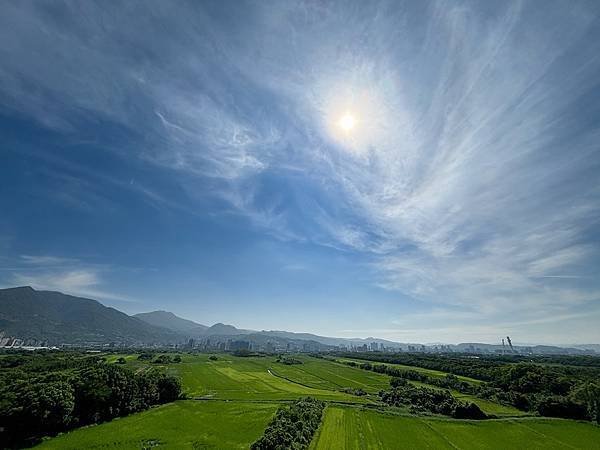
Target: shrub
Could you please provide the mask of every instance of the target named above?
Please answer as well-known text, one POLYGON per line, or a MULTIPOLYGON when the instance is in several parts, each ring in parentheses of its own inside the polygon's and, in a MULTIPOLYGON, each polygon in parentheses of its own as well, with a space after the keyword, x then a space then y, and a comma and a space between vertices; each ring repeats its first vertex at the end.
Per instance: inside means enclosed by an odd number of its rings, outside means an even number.
POLYGON ((471 402, 465 403, 460 402, 456 405, 452 414, 453 417, 459 419, 470 419, 481 420, 489 417, 481 410, 477 404, 471 402))
POLYGON ((251 445, 251 450, 270 450, 289 449, 300 450, 308 448, 314 434, 318 428, 321 420, 325 404, 318 400, 309 397, 299 400, 287 407, 281 407, 267 427, 262 437, 251 445))

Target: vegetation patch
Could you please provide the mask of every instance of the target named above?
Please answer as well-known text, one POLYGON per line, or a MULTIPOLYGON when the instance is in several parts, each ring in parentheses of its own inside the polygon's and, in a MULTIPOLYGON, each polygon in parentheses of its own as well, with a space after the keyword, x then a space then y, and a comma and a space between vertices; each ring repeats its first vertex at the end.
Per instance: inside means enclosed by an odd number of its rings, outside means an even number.
POLYGON ((162 354, 153 359, 151 363, 164 365, 174 363, 180 363, 182 360, 180 356, 179 355, 171 356, 166 354, 162 354))
POLYGON ((86 449, 138 450, 142 448, 173 449, 207 449, 248 450, 251 444, 259 438, 267 425, 274 415, 279 405, 274 403, 258 403, 184 400, 171 403, 122 418, 94 426, 80 428, 45 441, 38 447, 42 450, 77 450, 86 449))
MULTIPOLYGON (((433 377, 411 370, 405 370, 384 364, 360 363, 346 363, 365 369, 452 389, 498 403, 511 405, 523 411, 537 413, 543 416, 595 421, 600 424, 600 369, 594 366, 556 365, 548 365, 549 358, 543 358, 544 363, 538 363, 534 360, 526 362, 517 357, 513 360, 502 357, 491 357, 474 359, 461 356, 400 354, 394 355, 379 355, 359 354, 359 358, 394 364, 405 364, 410 363, 432 370, 445 370, 455 375, 475 377, 488 382, 475 384, 462 381, 457 377, 433 377)), ((563 360, 557 357, 557 362, 563 360)))
MULTIPOLYGON (((282 403, 308 396, 323 401, 331 401, 311 445, 315 448, 524 448, 600 448, 600 428, 591 424, 559 419, 522 418, 514 408, 500 404, 495 396, 482 400, 483 393, 507 387, 514 392, 526 392, 541 405, 545 398, 547 407, 559 408, 562 403, 552 404, 553 396, 542 393, 558 391, 567 385, 567 396, 578 402, 577 398, 594 398, 595 390, 581 391, 595 383, 582 372, 596 371, 595 367, 570 366, 566 368, 521 362, 498 364, 499 373, 506 374, 495 381, 473 383, 462 375, 447 374, 436 370, 363 360, 354 367, 324 358, 313 358, 306 355, 285 355, 300 360, 303 364, 276 363, 277 356, 239 357, 226 353, 215 355, 152 351, 140 359, 137 353, 120 352, 92 356, 77 352, 10 354, 0 359, 0 410, 12 399, 10 390, 22 394, 13 380, 30 381, 33 390, 37 383, 63 382, 67 385, 47 385, 28 397, 31 411, 41 405, 67 405, 56 392, 68 391, 74 378, 84 379, 99 388, 92 370, 85 376, 78 375, 100 366, 102 374, 107 366, 116 371, 106 375, 111 390, 91 388, 100 401, 133 401, 127 380, 174 375, 180 378, 187 395, 211 400, 178 401, 132 414, 117 403, 90 403, 109 405, 108 413, 128 416, 112 420, 103 408, 89 410, 98 412, 97 425, 79 428, 43 442, 42 448, 70 449, 93 448, 137 449, 158 444, 158 448, 208 448, 247 449, 260 438, 282 403), (487 416, 511 416, 511 419, 483 420, 457 420, 480 414, 469 406, 470 402, 476 403, 487 416), (165 365, 152 363, 163 354, 172 359, 165 365), (369 370, 361 370, 360 364, 370 364, 369 370), (181 356, 180 364, 173 361, 175 356, 181 356), (119 374, 124 371, 130 374, 123 378, 119 374), (566 382, 554 374, 563 374, 566 382), (526 370, 531 365, 541 369, 526 370)), ((51 425, 62 409, 51 409, 44 426, 51 425)), ((304 448, 308 440, 294 447, 283 445, 279 448, 304 448)), ((69 423, 69 430, 87 422, 69 423)), ((304 430, 304 424, 289 421, 304 430)))
POLYGON ((287 356, 279 356, 276 360, 276 362, 287 365, 299 365, 304 363, 299 359, 287 356))
POLYGON ((348 449, 359 449, 381 450, 406 448, 411 449, 436 449, 487 450, 524 449, 554 450, 575 449, 600 449, 600 428, 589 423, 558 419, 532 418, 473 421, 449 419, 424 415, 420 417, 387 413, 370 409, 330 406, 325 411, 321 426, 310 447, 311 450, 348 449))
POLYGON ((269 424, 261 438, 251 445, 251 450, 265 450, 288 449, 300 450, 308 448, 314 435, 320 424, 325 404, 321 401, 308 397, 303 399, 299 400, 288 406, 280 408, 273 419, 269 424))
POLYGON ((0 442, 7 446, 18 446, 34 443, 43 436, 50 435, 83 425, 99 423, 147 409, 153 405, 171 402, 179 398, 182 389, 179 380, 157 371, 147 371, 135 373, 120 365, 110 364, 97 357, 82 357, 48 354, 42 359, 34 356, 20 356, 12 370, 0 372, 0 442))
POLYGON ((417 413, 425 411, 449 416, 460 419, 473 419, 478 420, 489 418, 475 403, 458 401, 448 390, 440 390, 421 387, 416 387, 409 383, 403 378, 393 378, 391 382, 392 389, 388 391, 382 391, 380 394, 382 402, 392 406, 410 406, 412 412, 417 413))

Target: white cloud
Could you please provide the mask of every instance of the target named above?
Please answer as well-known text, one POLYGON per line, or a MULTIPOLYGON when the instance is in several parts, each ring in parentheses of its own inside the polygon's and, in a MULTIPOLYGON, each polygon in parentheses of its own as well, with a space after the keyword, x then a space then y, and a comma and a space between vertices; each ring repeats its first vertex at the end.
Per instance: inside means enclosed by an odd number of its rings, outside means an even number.
MULTIPOLYGON (((589 275, 599 252, 583 236, 599 223, 600 185, 591 179, 598 171, 598 127, 578 118, 578 102, 595 89, 600 63, 600 41, 594 31, 598 15, 583 3, 553 3, 541 11, 538 4, 514 1, 483 8, 461 3, 431 2, 409 11, 383 2, 367 2, 354 9, 333 4, 280 3, 256 4, 254 12, 236 30, 221 28, 205 14, 178 10, 160 2, 144 5, 144 20, 138 21, 138 9, 114 19, 119 39, 104 31, 105 24, 89 20, 86 39, 47 17, 32 4, 7 6, 0 48, 10 56, 0 70, 0 89, 11 108, 38 118, 44 125, 64 130, 71 129, 70 113, 90 111, 147 136, 148 145, 135 155, 187 175, 179 181, 191 200, 209 193, 227 202, 234 211, 281 239, 304 241, 368 255, 381 287, 405 293, 428 304, 461 307, 482 318, 515 314, 547 320, 556 314, 575 315, 569 308, 598 301, 597 288, 575 283, 589 275), (366 131, 351 144, 333 138, 328 125, 346 103, 357 109, 366 131), (263 176, 281 175, 294 191, 280 194, 278 186, 262 189, 263 176), (118 56, 156 53, 160 65, 118 56), (346 100, 367 91, 368 105, 346 100), (156 17, 170 34, 155 36, 156 17), (195 178, 211 180, 198 188, 195 178), (25 90, 27 83, 41 89, 25 90), (137 108, 128 101, 138 97, 137 108), (39 40, 40 29, 48 36, 39 40)), ((43 281, 81 290, 98 285, 92 273, 65 273, 43 281)), ((181 206, 143 187, 139 192, 157 205, 181 206)), ((80 5, 88 17, 98 17, 101 4, 80 5)))
POLYGON ((23 262, 27 264, 39 266, 71 264, 76 260, 72 260, 74 259, 45 255, 21 255, 20 258, 23 262))
POLYGON ((106 284, 102 277, 102 271, 106 272, 108 268, 100 269, 87 267, 82 262, 72 259, 50 256, 33 256, 23 255, 28 267, 15 268, 12 275, 9 279, 10 286, 29 286, 39 290, 49 290, 96 299, 121 302, 136 302, 138 300, 106 290, 102 287, 106 284))

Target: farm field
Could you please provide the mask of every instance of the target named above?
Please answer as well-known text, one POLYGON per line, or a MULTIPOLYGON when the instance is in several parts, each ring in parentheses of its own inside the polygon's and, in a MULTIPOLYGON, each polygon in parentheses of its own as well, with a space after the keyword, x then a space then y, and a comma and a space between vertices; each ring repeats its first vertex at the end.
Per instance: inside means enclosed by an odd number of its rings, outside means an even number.
MULTIPOLYGON (((451 389, 452 395, 460 400, 473 402, 479 406, 485 413, 501 417, 527 416, 529 414, 511 406, 504 405, 491 401, 479 398, 475 396, 466 394, 451 389)), ((393 366, 407 370, 411 370, 425 374, 432 377, 442 378, 447 374, 444 372, 421 368, 419 367, 385 363, 385 365, 393 366)), ((437 386, 415 381, 408 381, 413 385, 442 390, 443 388, 437 386)), ((460 380, 475 384, 482 384, 480 380, 462 376, 457 376, 460 380)), ((369 371, 363 371, 368 374, 381 376, 388 380, 387 383, 389 383, 389 376, 369 371)), ((358 363, 365 362, 360 360, 343 359, 339 361, 353 361, 358 363)), ((379 389, 385 389, 388 385, 384 385, 379 389)), ((343 367, 345 365, 339 364, 343 367)))
POLYGON ((261 434, 278 407, 277 403, 255 403, 203 401, 185 400, 166 405, 106 423, 75 430, 44 442, 35 448, 46 449, 98 449, 102 448, 121 449, 138 449, 155 447, 169 449, 201 449, 206 448, 229 449, 247 449, 261 434))
MULTIPOLYGON (((458 399, 464 401, 472 402, 478 405, 482 411, 483 411, 487 414, 502 417, 510 417, 529 416, 532 414, 520 410, 512 406, 505 405, 495 402, 477 397, 477 396, 467 394, 454 390, 450 390, 453 396, 458 399)), ((409 380, 408 382, 416 386, 437 390, 446 390, 445 388, 421 382, 409 380)))
MULTIPOLYGON (((207 356, 184 356, 182 363, 168 365, 168 371, 181 377, 184 390, 189 396, 196 397, 237 400, 293 400, 303 396, 309 396, 330 401, 368 403, 368 399, 341 392, 341 384, 335 381, 340 377, 311 362, 302 365, 288 366, 276 362, 274 357, 243 358, 220 354, 218 361, 210 361, 207 356), (310 367, 304 371, 304 366, 310 367)), ((355 385, 366 386, 368 378, 358 371, 350 368, 345 372, 349 388, 355 385)), ((377 386, 387 385, 387 380, 378 382, 377 386)))
MULTIPOLYGON (((407 409, 392 408, 385 412, 381 411, 376 392, 389 386, 390 376, 345 365, 331 360, 299 355, 293 356, 303 364, 286 365, 276 361, 276 357, 238 357, 220 353, 214 361, 205 354, 180 354, 182 362, 169 364, 157 364, 139 360, 137 355, 111 355, 106 358, 113 363, 123 356, 127 366, 137 372, 158 368, 181 378, 184 392, 190 398, 96 426, 79 429, 44 442, 40 447, 61 449, 98 448, 134 449, 145 448, 246 448, 259 437, 279 406, 287 402, 306 396, 316 397, 329 403, 319 430, 312 443, 312 449, 348 448, 353 449, 425 448, 491 449, 498 448, 523 448, 523 442, 531 449, 542 448, 552 449, 571 448, 600 449, 600 427, 582 422, 524 417, 525 413, 514 408, 452 391, 455 397, 477 403, 486 413, 498 416, 499 420, 477 421, 454 420, 435 416, 410 416, 407 409), (359 397, 342 391, 346 389, 360 389, 368 394, 359 397)), ((441 388, 416 382, 411 383, 437 389, 441 388)))
MULTIPOLYGON (((351 361, 359 364, 368 362, 375 365, 380 364, 395 367, 401 369, 410 370, 424 374, 431 377, 444 378, 447 374, 446 372, 414 366, 410 366, 401 364, 387 363, 381 363, 373 361, 367 361, 359 359, 341 358, 338 360, 341 362, 349 362, 351 361)), ((478 385, 484 381, 473 378, 460 375, 455 375, 459 380, 478 385)))
POLYGON ((487 414, 502 417, 507 417, 530 416, 531 414, 520 410, 512 406, 505 405, 485 399, 451 390, 452 395, 460 400, 472 402, 476 404, 487 414))
POLYGON ((356 408, 335 407, 329 406, 325 412, 321 427, 311 445, 311 450, 339 448, 358 449, 422 448, 439 449, 515 449, 519 448, 538 449, 600 449, 600 428, 592 424, 556 419, 509 419, 482 421, 462 421, 443 419, 403 416, 356 408))
MULTIPOLYGON (((237 357, 229 355, 220 355, 217 361, 208 360, 208 355, 183 355, 181 363, 163 366, 169 373, 181 377, 184 390, 189 397, 237 400, 293 400, 301 396, 312 396, 321 400, 354 403, 371 403, 376 400, 376 395, 380 390, 389 388, 390 376, 353 367, 326 359, 315 358, 306 356, 296 356, 304 363, 296 365, 287 365, 276 362, 276 357, 237 357), (372 396, 360 397, 342 392, 344 388, 361 389, 372 396)), ((515 408, 458 392, 452 391, 453 395, 461 400, 475 402, 486 413, 502 417, 529 415, 515 408)), ((137 360, 134 354, 125 356, 127 363, 137 370, 143 370, 148 364, 137 360)), ((446 373, 410 366, 399 366, 411 370, 421 371, 426 374, 441 377, 446 373)), ((412 384, 437 389, 441 388, 427 384, 411 381, 412 384)), ((110 361, 116 361, 121 355, 111 355, 110 361)), ((467 377, 461 377, 467 380, 473 380, 467 377)))
POLYGON ((388 389, 390 377, 384 374, 360 370, 341 364, 333 362, 329 360, 305 357, 301 357, 302 365, 287 365, 275 363, 271 366, 273 371, 295 382, 309 386, 314 388, 332 390, 341 390, 345 388, 361 389, 368 393, 376 394, 382 389, 388 389))

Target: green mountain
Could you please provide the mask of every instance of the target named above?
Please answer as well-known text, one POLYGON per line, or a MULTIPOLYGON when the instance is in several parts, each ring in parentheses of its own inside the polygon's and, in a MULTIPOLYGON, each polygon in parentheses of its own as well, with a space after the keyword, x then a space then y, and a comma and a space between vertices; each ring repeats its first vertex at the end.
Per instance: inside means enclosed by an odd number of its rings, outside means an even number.
MULTIPOLYGON (((340 345, 346 347, 368 345, 372 343, 383 343, 386 347, 407 350, 408 345, 375 338, 355 339, 325 337, 307 333, 296 333, 284 331, 256 331, 237 328, 231 325, 217 323, 209 327, 177 316, 168 311, 157 311, 130 316, 113 308, 107 307, 97 301, 50 291, 38 291, 28 286, 0 290, 0 336, 17 338, 26 341, 35 340, 38 344, 44 342, 50 345, 70 344, 86 346, 101 345, 112 343, 133 346, 166 345, 186 342, 190 338, 214 338, 223 342, 227 340, 246 340, 258 345, 276 344, 285 348, 288 343, 302 349, 305 343, 312 348, 324 347, 329 348, 340 345)), ((577 348, 563 348, 551 346, 514 346, 519 351, 538 354, 594 354, 594 345, 577 348)), ((465 343, 445 346, 452 351, 494 353, 498 350, 505 350, 499 345, 476 343, 465 343)))
POLYGON ((166 328, 178 333, 189 334, 204 334, 202 333, 210 327, 200 324, 193 321, 181 318, 171 312, 159 310, 161 311, 155 311, 144 313, 139 313, 132 316, 135 317, 151 325, 166 328))
POLYGON ((239 329, 231 325, 220 323, 216 323, 210 327, 205 330, 203 334, 207 335, 218 336, 224 336, 231 335, 229 336, 243 335, 250 334, 255 332, 251 330, 239 329))
POLYGON ((32 339, 46 342, 51 345, 60 344, 122 343, 127 345, 180 342, 180 336, 171 330, 151 325, 135 317, 132 317, 113 308, 107 307, 94 300, 72 296, 50 291, 38 291, 28 286, 0 290, 0 330, 7 336, 12 336, 27 340, 32 339))

